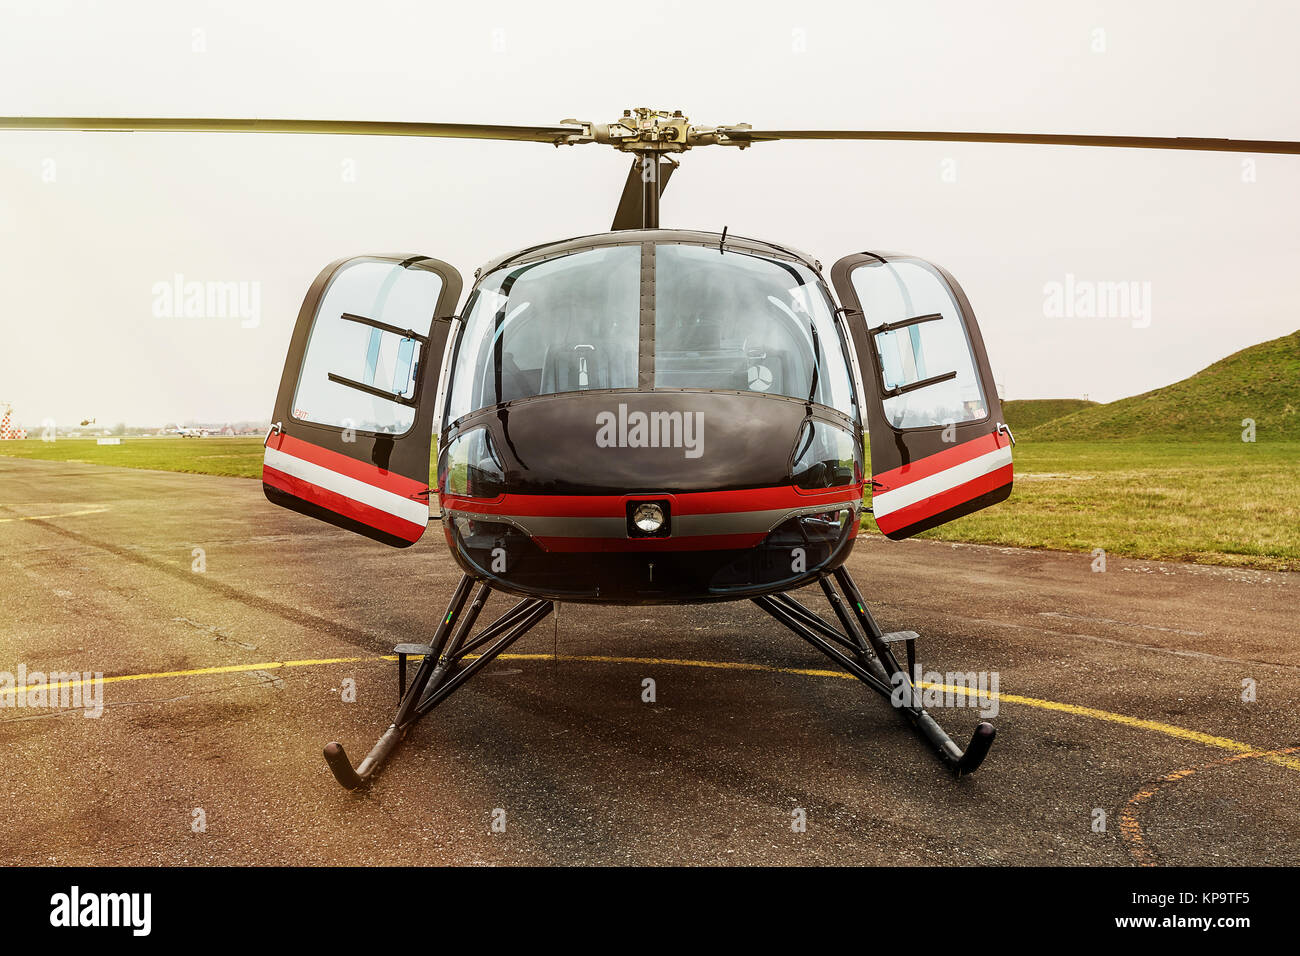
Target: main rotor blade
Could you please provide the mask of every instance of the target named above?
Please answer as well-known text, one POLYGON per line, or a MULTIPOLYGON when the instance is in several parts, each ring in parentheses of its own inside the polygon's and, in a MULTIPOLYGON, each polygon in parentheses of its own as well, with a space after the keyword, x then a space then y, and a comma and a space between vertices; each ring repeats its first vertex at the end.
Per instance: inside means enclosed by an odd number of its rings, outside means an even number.
MULTIPOLYGON (((644 194, 641 156, 633 159, 618 205, 610 231, 642 228, 644 219, 642 206, 644 194)), ((662 198, 676 164, 672 162, 661 162, 659 166, 659 193, 662 198)))
POLYGON ((1218 138, 1116 136, 1098 135, 956 132, 832 130, 759 130, 723 127, 719 129, 731 142, 761 142, 783 140, 872 140, 995 143, 1190 150, 1261 153, 1300 154, 1300 142, 1263 140, 1238 140, 1218 138))
POLYGON ((583 131, 581 126, 518 126, 442 123, 367 121, 206 118, 126 118, 0 117, 0 129, 115 131, 241 132, 435 137, 556 143, 583 131))

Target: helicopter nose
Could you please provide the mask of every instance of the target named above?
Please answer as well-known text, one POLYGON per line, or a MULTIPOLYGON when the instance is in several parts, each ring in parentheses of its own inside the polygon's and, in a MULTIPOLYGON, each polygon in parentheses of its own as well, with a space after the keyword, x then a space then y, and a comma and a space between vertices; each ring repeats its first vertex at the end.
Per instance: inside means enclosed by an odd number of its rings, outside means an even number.
MULTIPOLYGON (((790 454, 803 423, 804 404, 760 393, 665 390, 578 391, 515 404, 495 416, 494 445, 504 458, 512 494, 573 495, 623 493, 638 504, 658 501, 670 492, 702 492, 741 488, 789 486, 790 454)), ((663 534, 676 516, 665 506, 663 534)), ((628 528, 636 528, 628 511, 628 528)))

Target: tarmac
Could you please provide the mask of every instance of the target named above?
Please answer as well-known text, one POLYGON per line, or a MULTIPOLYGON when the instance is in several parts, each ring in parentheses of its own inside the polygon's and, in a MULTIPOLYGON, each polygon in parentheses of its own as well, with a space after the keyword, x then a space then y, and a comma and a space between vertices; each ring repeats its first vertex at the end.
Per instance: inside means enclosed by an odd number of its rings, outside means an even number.
MULTIPOLYGON (((435 522, 417 546, 401 552, 270 505, 257 481, 0 458, 0 678, 25 689, 0 710, 0 857, 12 864, 362 864, 1297 865, 1300 852, 1300 580, 1296 575, 1109 557, 1099 572, 1092 555, 861 536, 848 565, 883 628, 919 631, 918 658, 925 670, 996 676, 996 744, 979 772, 957 780, 891 707, 748 602, 653 608, 564 605, 413 729, 367 794, 338 788, 320 755, 323 744, 338 739, 357 762, 391 721, 398 691, 392 645, 428 639, 459 576, 435 522), (76 706, 31 693, 48 672, 104 675, 76 706)), ((962 746, 982 716, 977 706, 934 707, 938 720, 962 746)), ((514 599, 496 596, 482 621, 514 599)), ((825 612, 819 589, 801 596, 825 612)))

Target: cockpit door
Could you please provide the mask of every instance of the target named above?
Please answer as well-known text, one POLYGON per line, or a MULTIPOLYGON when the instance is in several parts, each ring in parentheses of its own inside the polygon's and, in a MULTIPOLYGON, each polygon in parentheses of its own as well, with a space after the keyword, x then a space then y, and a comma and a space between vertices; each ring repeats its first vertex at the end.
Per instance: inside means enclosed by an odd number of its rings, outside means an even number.
POLYGON ((445 262, 416 255, 371 255, 338 260, 321 272, 306 294, 292 337, 264 451, 263 488, 269 501, 397 547, 406 547, 420 539, 429 519, 430 448, 440 367, 462 281, 457 271, 445 262))
POLYGON ((846 310, 864 386, 872 464, 873 511, 879 530, 892 539, 904 539, 1008 498, 1013 480, 1010 432, 1006 425, 980 332, 970 304, 956 280, 942 268, 910 255, 867 252, 842 258, 832 269, 832 281, 846 310))

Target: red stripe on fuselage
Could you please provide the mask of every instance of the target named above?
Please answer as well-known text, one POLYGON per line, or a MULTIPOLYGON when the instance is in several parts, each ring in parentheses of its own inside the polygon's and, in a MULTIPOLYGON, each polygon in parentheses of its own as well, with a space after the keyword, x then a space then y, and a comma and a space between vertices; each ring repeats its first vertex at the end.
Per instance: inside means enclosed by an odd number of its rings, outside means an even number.
POLYGON ((416 542, 425 530, 422 526, 319 486, 300 478, 287 474, 269 466, 263 466, 263 482, 291 495, 368 526, 410 542, 416 542))
POLYGON ((888 471, 873 475, 873 479, 880 487, 875 488, 876 494, 901 487, 923 478, 928 477, 1003 447, 999 433, 991 433, 921 458, 888 471))
POLYGON ((562 517, 624 517, 628 502, 666 498, 671 501, 672 514, 676 516, 720 514, 834 505, 861 499, 863 489, 861 484, 828 490, 823 493, 799 492, 791 486, 726 491, 661 494, 592 495, 588 496, 511 494, 488 500, 448 495, 439 496, 443 510, 524 517, 531 516, 562 517))
POLYGON ((430 487, 425 483, 371 464, 282 433, 276 433, 267 444, 271 448, 381 489, 418 500, 430 487))
POLYGON ((883 533, 889 534, 931 517, 972 499, 1013 482, 1013 465, 1007 465, 994 471, 961 484, 885 515, 876 516, 877 525, 883 533))

